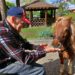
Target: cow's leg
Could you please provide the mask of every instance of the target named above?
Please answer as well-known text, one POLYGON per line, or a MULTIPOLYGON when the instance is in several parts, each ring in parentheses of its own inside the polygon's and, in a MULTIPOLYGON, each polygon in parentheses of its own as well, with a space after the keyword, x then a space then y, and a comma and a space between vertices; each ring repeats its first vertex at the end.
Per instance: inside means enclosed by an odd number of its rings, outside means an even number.
POLYGON ((59 75, 64 75, 64 64, 60 64, 60 71, 59 75))
POLYGON ((72 75, 73 71, 73 64, 74 56, 74 52, 71 50, 69 50, 68 53, 69 57, 68 62, 68 75, 72 75))
POLYGON ((71 59, 68 59, 68 75, 72 75, 72 66, 73 64, 71 59))
POLYGON ((64 75, 64 60, 62 52, 59 53, 60 61, 60 71, 59 75, 64 75))

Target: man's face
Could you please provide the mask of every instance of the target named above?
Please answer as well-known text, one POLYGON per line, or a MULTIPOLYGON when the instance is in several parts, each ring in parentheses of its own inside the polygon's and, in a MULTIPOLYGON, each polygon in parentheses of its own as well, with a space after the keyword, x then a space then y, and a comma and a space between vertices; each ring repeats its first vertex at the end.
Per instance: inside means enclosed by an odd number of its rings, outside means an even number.
POLYGON ((13 21, 15 29, 19 32, 20 32, 23 27, 23 23, 24 23, 21 18, 15 17, 14 21, 13 21))

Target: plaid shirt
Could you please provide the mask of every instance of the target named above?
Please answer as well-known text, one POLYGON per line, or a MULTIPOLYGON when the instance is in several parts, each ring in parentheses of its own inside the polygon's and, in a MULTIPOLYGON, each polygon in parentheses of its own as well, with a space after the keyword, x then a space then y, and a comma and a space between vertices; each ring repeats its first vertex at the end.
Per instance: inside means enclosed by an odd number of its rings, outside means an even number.
POLYGON ((37 60, 38 59, 45 56, 45 54, 46 54, 44 50, 42 50, 39 46, 37 47, 34 45, 29 43, 28 41, 24 40, 23 39, 16 30, 11 27, 8 23, 9 22, 4 21, 3 24, 0 24, 0 49, 4 51, 5 53, 5 55, 7 55, 11 57, 12 58, 16 59, 16 60, 26 64, 29 63, 30 63, 37 60), (27 50, 29 49, 34 49, 32 50, 27 50), (38 50, 35 50, 36 49, 38 50))

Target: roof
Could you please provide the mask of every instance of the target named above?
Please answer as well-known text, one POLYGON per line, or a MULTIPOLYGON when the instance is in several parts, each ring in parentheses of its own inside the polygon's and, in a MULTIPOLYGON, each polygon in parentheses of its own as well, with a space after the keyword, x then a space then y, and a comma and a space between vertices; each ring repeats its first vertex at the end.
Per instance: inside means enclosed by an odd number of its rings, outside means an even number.
POLYGON ((41 2, 37 1, 38 2, 34 2, 25 6, 22 6, 26 9, 24 10, 34 10, 47 9, 55 9, 59 8, 51 4, 49 4, 45 2, 41 2))

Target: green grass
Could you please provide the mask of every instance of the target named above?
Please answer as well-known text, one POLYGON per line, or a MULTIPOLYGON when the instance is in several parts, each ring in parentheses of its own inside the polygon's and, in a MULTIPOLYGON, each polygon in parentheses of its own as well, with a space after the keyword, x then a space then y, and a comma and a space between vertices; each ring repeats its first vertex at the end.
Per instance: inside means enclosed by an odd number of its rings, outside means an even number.
POLYGON ((70 13, 66 15, 72 17, 72 21, 73 19, 75 22, 75 13, 70 13))
POLYGON ((75 22, 75 13, 70 13, 69 16, 73 16, 72 17, 75 22))
POLYGON ((52 28, 53 27, 40 26, 42 27, 36 27, 26 28, 22 29, 21 34, 23 38, 31 39, 35 39, 43 37, 46 37, 46 34, 48 37, 49 33, 51 35, 53 31, 52 28))

